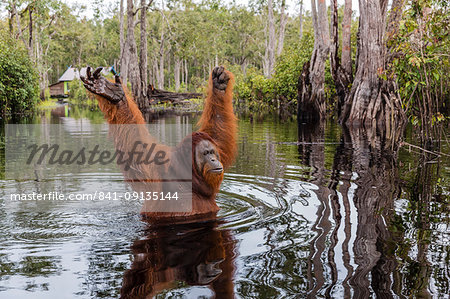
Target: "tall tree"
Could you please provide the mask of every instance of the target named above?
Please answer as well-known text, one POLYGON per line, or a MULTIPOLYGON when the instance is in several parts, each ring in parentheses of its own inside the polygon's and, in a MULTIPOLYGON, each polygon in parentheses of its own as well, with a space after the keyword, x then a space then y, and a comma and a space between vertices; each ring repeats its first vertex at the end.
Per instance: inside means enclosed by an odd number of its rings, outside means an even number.
POLYGON ((180 76, 181 60, 177 54, 175 57, 174 73, 175 91, 177 91, 178 92, 180 88, 180 76))
POLYGON ((314 47, 310 62, 305 63, 302 74, 299 79, 303 81, 299 83, 298 114, 299 118, 324 118, 326 113, 324 84, 325 82, 325 63, 329 54, 330 46, 329 25, 325 0, 311 0, 313 28, 314 28, 314 47))
POLYGON ((288 18, 288 13, 285 12, 285 7, 286 5, 285 0, 282 0, 281 6, 280 23, 279 34, 277 52, 277 56, 281 55, 283 49, 284 43, 285 31, 288 18))
POLYGON ((386 129, 387 137, 390 138, 392 134, 397 128, 399 122, 403 123, 405 119, 403 110, 395 88, 393 78, 385 71, 386 63, 386 56, 385 31, 388 0, 359 0, 360 15, 359 26, 359 37, 356 74, 349 94, 345 100, 345 106, 341 118, 342 121, 348 124, 355 124, 378 125, 386 129))
POLYGON ((136 42, 134 33, 135 23, 135 14, 133 0, 127 0, 127 32, 126 43, 127 45, 124 54, 127 54, 128 78, 131 84, 132 93, 137 103, 140 108, 145 106, 144 101, 147 101, 141 97, 141 78, 138 63, 138 59, 136 42))
POLYGON ((303 0, 300 0, 300 6, 299 21, 300 25, 299 23, 299 39, 301 40, 303 36, 303 0))
POLYGON ((126 60, 124 56, 125 49, 126 43, 125 45, 124 30, 124 14, 123 1, 125 0, 120 0, 119 17, 120 47, 120 70, 122 78, 122 79, 125 83, 127 80, 127 64, 126 60))
MULTIPOLYGON (((162 16, 161 21, 162 19, 161 28, 160 42, 159 55, 159 59, 158 80, 158 88, 160 89, 164 89, 164 73, 165 47, 165 41, 166 35, 165 37, 164 22, 164 16, 162 16)), ((161 14, 163 14, 162 11, 161 14)))
MULTIPOLYGON (((336 92, 338 96, 338 113, 339 115, 344 102, 345 98, 349 91, 349 87, 351 80, 351 75, 346 72, 342 66, 338 52, 339 52, 338 15, 338 11, 337 0, 331 0, 331 37, 332 37, 330 61, 332 76, 335 83, 336 88, 336 92)), ((343 47, 349 47, 349 45, 344 44, 343 40, 343 47)), ((351 69, 351 60, 350 62, 350 71, 351 69)))
POLYGON ((148 60, 147 37, 147 11, 148 7, 152 2, 152 0, 147 5, 146 0, 141 0, 140 23, 140 61, 139 65, 141 81, 141 96, 142 100, 138 102, 140 103, 139 108, 142 110, 147 109, 149 104, 147 95, 148 83, 148 60))
POLYGON ((275 48, 276 44, 275 29, 275 25, 273 7, 273 0, 268 0, 268 34, 266 42, 266 49, 264 57, 264 74, 267 78, 271 77, 274 69, 275 63, 275 48))
POLYGON ((342 68, 349 80, 352 81, 353 74, 352 73, 351 45, 351 32, 352 10, 352 0, 345 0, 344 13, 342 23, 342 49, 341 56, 342 68))

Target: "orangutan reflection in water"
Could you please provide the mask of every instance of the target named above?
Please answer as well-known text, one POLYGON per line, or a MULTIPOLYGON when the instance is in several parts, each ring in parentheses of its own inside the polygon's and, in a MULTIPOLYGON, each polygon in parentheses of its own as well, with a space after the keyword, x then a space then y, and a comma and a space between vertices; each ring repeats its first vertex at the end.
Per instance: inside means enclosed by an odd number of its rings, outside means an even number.
POLYGON ((156 227, 152 226, 146 232, 145 238, 135 241, 131 248, 134 256, 131 268, 125 272, 121 292, 121 298, 151 298, 164 290, 175 288, 178 282, 182 282, 194 286, 208 286, 214 293, 216 298, 234 298, 233 274, 234 270, 235 243, 229 230, 217 229, 218 221, 211 222, 170 225, 156 227))

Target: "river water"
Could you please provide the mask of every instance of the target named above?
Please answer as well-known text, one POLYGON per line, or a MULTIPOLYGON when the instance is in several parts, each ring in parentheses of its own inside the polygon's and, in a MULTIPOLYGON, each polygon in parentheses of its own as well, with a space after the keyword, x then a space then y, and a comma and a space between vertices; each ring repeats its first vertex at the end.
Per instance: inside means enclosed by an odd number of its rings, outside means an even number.
MULTIPOLYGON (((0 173, 0 298, 140 298, 154 295, 158 298, 291 298, 411 298, 447 298, 450 293, 449 276, 450 229, 449 224, 450 165, 448 157, 424 153, 412 147, 402 146, 396 155, 378 148, 377 139, 359 131, 350 132, 333 123, 327 123, 323 127, 299 125, 295 122, 282 122, 270 117, 260 120, 241 117, 239 124, 238 158, 226 174, 217 201, 221 209, 218 221, 159 227, 148 226, 139 216, 140 203, 131 201, 97 202, 25 202, 11 201, 8 195, 15 192, 40 192, 46 188, 46 182, 5 180, 0 173)), ((98 189, 121 192, 129 187, 123 182, 122 174, 90 170, 81 174, 69 174, 53 177, 53 186, 62 192, 77 192, 98 189)), ((102 115, 98 112, 73 108, 69 111, 60 107, 15 122, 22 123, 51 123, 68 124, 72 122, 103 123, 102 115)), ((196 115, 159 117, 154 123, 195 124, 196 115)), ((407 129, 406 141, 414 144, 413 129, 407 129)), ((444 140, 440 151, 450 153, 444 140)), ((0 151, 0 165, 4 164, 4 151, 0 151)))

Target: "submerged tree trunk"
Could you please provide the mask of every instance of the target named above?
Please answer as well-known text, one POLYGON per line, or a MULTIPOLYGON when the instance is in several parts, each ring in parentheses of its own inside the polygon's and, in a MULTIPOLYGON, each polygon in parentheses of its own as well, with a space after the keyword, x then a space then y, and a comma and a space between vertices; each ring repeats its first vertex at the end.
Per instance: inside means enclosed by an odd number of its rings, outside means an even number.
POLYGON ((311 94, 310 71, 309 73, 310 67, 310 63, 308 60, 303 66, 302 72, 299 78, 298 82, 297 109, 297 119, 299 123, 305 122, 309 120, 316 120, 320 118, 319 110, 315 107, 315 103, 311 101, 311 94), (310 108, 313 107, 313 109, 310 108))
POLYGON ((379 126, 386 129, 388 139, 392 138, 399 124, 404 122, 405 117, 392 79, 384 80, 381 76, 388 77, 385 71, 386 48, 385 43, 385 32, 387 0, 376 0, 372 1, 360 1, 359 5, 360 11, 359 31, 360 39, 358 46, 357 69, 355 78, 350 92, 345 101, 344 110, 340 120, 350 125, 379 126))
POLYGON ((147 11, 146 0, 141 0, 141 4, 140 31, 140 65, 139 63, 141 82, 141 99, 139 102, 139 109, 143 110, 148 108, 148 98, 147 94, 148 80, 148 65, 147 34, 146 19, 147 11))
MULTIPOLYGON (((311 0, 313 25, 314 29, 314 48, 311 59, 309 63, 308 80, 300 79, 303 80, 303 84, 299 84, 299 89, 298 94, 300 102, 298 107, 303 109, 298 111, 299 118, 314 118, 318 117, 322 120, 325 116, 326 112, 325 92, 324 88, 325 78, 325 63, 328 57, 330 45, 329 30, 329 26, 327 14, 327 9, 325 0, 317 0, 317 9, 316 6, 316 0, 311 0)), ((303 68, 302 76, 306 73, 305 64, 303 68)))

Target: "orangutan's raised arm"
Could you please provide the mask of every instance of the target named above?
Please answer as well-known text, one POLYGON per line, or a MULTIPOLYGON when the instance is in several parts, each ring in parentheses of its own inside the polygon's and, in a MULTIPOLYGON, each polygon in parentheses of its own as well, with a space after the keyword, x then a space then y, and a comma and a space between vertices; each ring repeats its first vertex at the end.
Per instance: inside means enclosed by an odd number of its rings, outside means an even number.
POLYGON ((207 96, 203 113, 198 123, 201 132, 205 132, 211 136, 218 146, 220 153, 220 159, 224 167, 227 168, 232 164, 235 158, 236 152, 237 119, 233 112, 233 103, 232 105, 234 77, 232 73, 226 70, 223 66, 215 67, 210 76, 209 81, 207 96))
POLYGON ((115 76, 115 83, 108 80, 100 74, 102 69, 101 67, 96 69, 92 75, 91 68, 87 66, 86 77, 80 77, 86 89, 94 95, 98 101, 100 109, 104 114, 109 124, 144 124, 146 123, 139 108, 130 95, 128 95, 123 86, 119 76, 115 76))
POLYGON ((153 164, 142 163, 139 155, 134 152, 150 153, 147 160, 155 160, 154 156, 159 152, 165 153, 169 159, 171 152, 169 147, 158 142, 148 131, 145 120, 133 99, 129 96, 123 87, 120 78, 116 75, 114 83, 108 80, 100 74, 102 68, 97 68, 92 75, 90 67, 87 67, 87 77, 81 77, 85 87, 89 91, 94 94, 105 117, 110 125, 109 131, 114 143, 116 150, 125 154, 122 160, 126 160, 128 164, 119 164, 126 180, 140 183, 133 186, 134 189, 141 191, 146 188, 142 183, 148 180, 159 179, 159 175, 162 171, 158 167, 153 164))

